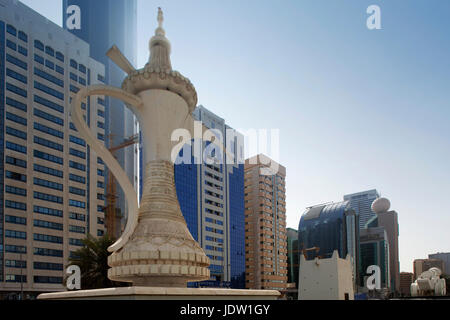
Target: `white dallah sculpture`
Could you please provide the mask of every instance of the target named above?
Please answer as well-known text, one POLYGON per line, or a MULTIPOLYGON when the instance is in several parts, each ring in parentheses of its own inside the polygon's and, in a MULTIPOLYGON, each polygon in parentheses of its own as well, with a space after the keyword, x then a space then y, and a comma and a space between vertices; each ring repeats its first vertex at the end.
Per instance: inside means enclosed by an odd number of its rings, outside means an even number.
POLYGON ((428 270, 423 272, 414 283, 412 283, 410 288, 411 290, 411 296, 424 296, 428 295, 441 296, 446 296, 446 282, 444 278, 440 279, 441 272, 442 271, 438 268, 433 267, 428 270))
POLYGON ((163 17, 160 7, 157 20, 159 25, 149 43, 151 57, 143 69, 136 70, 114 45, 107 54, 128 76, 124 79, 121 89, 103 85, 93 85, 79 90, 71 106, 71 117, 80 134, 102 159, 113 173, 123 189, 128 202, 128 221, 123 234, 108 250, 113 253, 108 258, 109 269, 108 276, 111 280, 130 282, 137 286, 184 287, 188 281, 197 281, 209 279, 209 259, 190 233, 180 209, 174 182, 174 168, 171 159, 171 153, 174 142, 170 139, 172 131, 179 128, 191 129, 193 121, 191 114, 196 107, 197 99, 196 90, 189 80, 176 71, 172 70, 170 59, 170 44, 162 27, 163 17), (122 100, 138 119, 142 129, 146 163, 143 193, 140 205, 138 207, 137 196, 127 176, 120 166, 103 144, 99 143, 84 121, 81 105, 85 98, 94 95, 105 95, 122 100))

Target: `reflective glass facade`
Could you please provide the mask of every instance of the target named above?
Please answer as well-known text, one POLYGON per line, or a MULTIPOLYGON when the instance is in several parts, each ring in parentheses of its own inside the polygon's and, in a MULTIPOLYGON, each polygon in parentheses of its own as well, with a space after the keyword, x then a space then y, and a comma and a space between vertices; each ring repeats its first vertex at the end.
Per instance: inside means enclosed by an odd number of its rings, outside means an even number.
POLYGON ((350 206, 348 201, 335 203, 308 208, 302 216, 300 220, 298 232, 299 250, 301 252, 308 249, 317 248, 317 250, 309 250, 305 253, 308 260, 317 257, 326 258, 330 258, 334 250, 337 250, 340 258, 345 259, 348 253, 353 259, 353 266, 355 275, 359 274, 358 266, 359 254, 359 238, 358 217, 350 206))
MULTIPOLYGON (((244 218, 244 165, 215 163, 211 164, 204 162, 200 164, 194 163, 194 142, 191 147, 186 146, 180 151, 178 163, 183 158, 183 154, 191 153, 190 164, 181 163, 174 165, 176 191, 182 212, 191 233, 205 251, 210 260, 210 280, 197 283, 189 283, 189 287, 222 287, 245 288, 245 241, 244 218)), ((194 115, 197 120, 209 120, 213 122, 203 122, 208 127, 225 129, 224 121, 203 107, 198 107, 194 115)), ((203 141, 202 151, 207 153, 209 143, 203 141)), ((221 153, 217 151, 216 158, 225 158, 221 153)), ((224 130, 222 137, 225 137, 224 130)))
POLYGON ((3 268, 4 264, 4 245, 3 241, 4 231, 4 223, 3 225, 4 217, 3 207, 4 171, 4 117, 5 85, 5 23, 2 21, 0 21, 0 282, 4 282, 4 272, 3 268))
MULTIPOLYGON (((81 16, 81 29, 67 30, 87 42, 90 46, 90 56, 105 65, 105 75, 99 79, 103 83, 117 87, 121 87, 122 82, 126 74, 107 57, 106 52, 115 44, 131 63, 136 67, 137 59, 137 0, 63 0, 63 27, 67 29, 66 22, 68 18, 67 8, 72 5, 76 5, 80 8, 81 16)), ((119 145, 126 139, 136 134, 138 130, 134 116, 119 100, 106 97, 102 103, 105 107, 105 121, 104 125, 105 135, 112 135, 112 145, 119 145)), ((115 151, 115 155, 119 163, 124 169, 132 183, 138 179, 140 166, 139 153, 135 153, 133 146, 115 151)), ((118 194, 117 205, 123 213, 125 209, 125 201, 123 192, 118 184, 118 194)), ((108 147, 111 141, 105 138, 105 142, 108 147)))
POLYGON ((359 216, 359 227, 360 229, 364 228, 367 222, 377 215, 373 212, 371 208, 372 202, 380 196, 376 189, 345 195, 343 201, 349 201, 350 206, 359 216))

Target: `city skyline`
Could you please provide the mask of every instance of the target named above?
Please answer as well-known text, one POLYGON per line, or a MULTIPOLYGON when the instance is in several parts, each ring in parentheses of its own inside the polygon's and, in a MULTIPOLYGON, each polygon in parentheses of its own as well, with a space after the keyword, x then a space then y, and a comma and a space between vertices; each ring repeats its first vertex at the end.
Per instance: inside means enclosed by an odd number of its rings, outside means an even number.
MULTIPOLYGON (((449 237, 445 231, 450 219, 442 210, 443 200, 450 189, 449 148, 445 148, 450 132, 446 120, 449 114, 448 104, 449 62, 446 58, 450 52, 450 42, 445 32, 450 25, 444 14, 450 10, 450 4, 441 2, 429 6, 423 1, 409 1, 407 6, 379 1, 329 2, 318 4, 314 1, 286 2, 281 6, 269 1, 250 1, 245 3, 200 1, 193 3, 158 1, 138 1, 138 67, 143 67, 148 56, 148 41, 155 28, 148 17, 158 5, 166 11, 167 34, 174 46, 173 64, 194 82, 199 95, 199 104, 205 105, 235 128, 280 128, 280 162, 287 167, 287 227, 297 228, 300 217, 308 206, 331 200, 338 202, 344 194, 375 189, 392 201, 392 209, 397 210, 400 228, 399 246, 401 271, 412 271, 412 261, 436 252, 448 252, 449 237), (366 7, 376 3, 381 7, 382 30, 368 30, 366 26, 366 7), (439 222, 432 232, 423 226, 423 215, 439 222)), ((61 1, 28 1, 23 2, 61 26, 61 1)))

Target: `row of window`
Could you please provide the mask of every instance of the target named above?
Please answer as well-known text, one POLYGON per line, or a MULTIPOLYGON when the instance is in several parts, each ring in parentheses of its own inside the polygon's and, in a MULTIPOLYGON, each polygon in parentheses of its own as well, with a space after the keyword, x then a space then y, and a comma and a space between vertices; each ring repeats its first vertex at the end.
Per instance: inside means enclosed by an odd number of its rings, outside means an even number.
POLYGON ((24 168, 27 168, 27 162, 24 160, 9 156, 6 156, 5 158, 5 162, 12 165, 24 168))
POLYGON ((63 177, 63 171, 51 168, 37 164, 34 164, 34 171, 39 172, 50 175, 55 176, 61 178, 63 177))
POLYGON ((49 127, 37 122, 34 122, 34 129, 35 129, 44 133, 63 139, 64 137, 64 133, 60 131, 49 127))
POLYGON ((34 177, 34 184, 40 186, 47 188, 56 190, 63 191, 63 186, 62 184, 51 181, 46 180, 34 177))
POLYGON ((27 105, 23 103, 9 97, 6 97, 5 103, 10 106, 22 111, 27 112, 27 105))
POLYGON ((28 42, 28 39, 27 34, 26 34, 22 31, 18 31, 17 33, 17 29, 13 26, 9 24, 7 24, 6 30, 7 32, 15 37, 18 36, 18 38, 26 43, 28 42))

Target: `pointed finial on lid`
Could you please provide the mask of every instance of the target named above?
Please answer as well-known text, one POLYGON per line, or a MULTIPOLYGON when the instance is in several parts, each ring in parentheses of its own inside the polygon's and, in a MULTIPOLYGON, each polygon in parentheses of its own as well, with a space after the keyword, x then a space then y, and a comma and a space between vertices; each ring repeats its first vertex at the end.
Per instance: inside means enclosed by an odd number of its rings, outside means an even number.
POLYGON ((162 28, 162 24, 164 19, 163 17, 163 13, 161 7, 158 7, 158 14, 157 19, 159 27, 160 28, 162 28))

